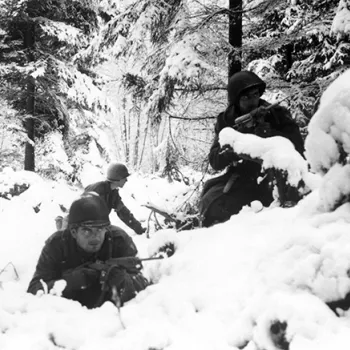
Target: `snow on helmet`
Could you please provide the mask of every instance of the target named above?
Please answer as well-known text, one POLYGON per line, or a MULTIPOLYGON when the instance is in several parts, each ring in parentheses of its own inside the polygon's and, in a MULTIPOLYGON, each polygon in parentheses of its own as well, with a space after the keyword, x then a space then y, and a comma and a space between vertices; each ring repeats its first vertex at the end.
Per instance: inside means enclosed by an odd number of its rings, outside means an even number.
POLYGON ((69 211, 68 222, 69 226, 106 226, 110 225, 109 216, 109 211, 106 204, 101 197, 93 195, 86 195, 74 201, 71 206, 69 211))
POLYGON ((107 170, 107 180, 111 182, 116 181, 120 181, 120 180, 124 179, 130 175, 127 168, 124 164, 120 163, 113 163, 111 164, 110 164, 107 170))

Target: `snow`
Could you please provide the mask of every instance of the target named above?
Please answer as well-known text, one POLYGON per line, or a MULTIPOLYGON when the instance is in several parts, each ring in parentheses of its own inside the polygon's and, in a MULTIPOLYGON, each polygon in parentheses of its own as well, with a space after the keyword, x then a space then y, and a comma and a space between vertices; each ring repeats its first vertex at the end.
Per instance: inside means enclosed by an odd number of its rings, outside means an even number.
POLYGON ((305 141, 306 155, 312 171, 318 173, 324 177, 320 186, 320 196, 322 199, 322 205, 326 211, 331 210, 343 198, 350 194, 349 184, 349 172, 348 157, 342 156, 350 153, 350 103, 348 98, 350 90, 350 71, 348 70, 335 80, 329 86, 322 96, 319 107, 317 111, 311 120, 308 127, 308 135, 305 141))
POLYGON ((58 169, 64 173, 69 173, 72 171, 72 167, 69 163, 68 157, 64 150, 63 143, 62 135, 59 131, 54 131, 48 134, 46 138, 40 142, 37 143, 36 148, 36 155, 38 159, 37 164, 37 168, 42 171, 52 169, 58 169))
POLYGON ((66 42, 70 45, 80 47, 84 47, 86 44, 86 39, 83 33, 83 31, 70 25, 60 22, 54 21, 47 19, 41 19, 43 23, 39 23, 41 28, 46 35, 51 36, 62 42, 66 42))
POLYGON ((102 107, 106 110, 111 109, 111 103, 101 91, 99 88, 94 85, 92 79, 83 74, 76 70, 70 69, 72 70, 67 69, 62 73, 62 77, 73 84, 65 86, 62 85, 62 89, 68 96, 71 100, 81 104, 88 107, 89 110, 93 110, 98 114, 98 107, 102 107))
MULTIPOLYGON (((59 213, 59 204, 67 205, 80 194, 78 190, 42 178, 29 172, 14 172, 7 169, 1 173, 1 183, 7 182, 7 188, 16 183, 29 183, 29 189, 5 203, 0 202, 0 268, 11 262, 19 275, 18 281, 11 264, 0 275, 0 349, 56 349, 61 348, 90 350, 98 348, 115 349, 116 343, 120 349, 236 349, 247 344, 244 349, 274 349, 268 329, 275 320, 288 323, 286 335, 292 349, 347 349, 350 340, 348 311, 338 318, 323 302, 342 298, 350 289, 350 280, 348 276, 350 248, 348 232, 350 206, 346 203, 330 214, 317 211, 318 198, 315 191, 300 202, 298 206, 290 209, 266 208, 256 213, 257 203, 245 208, 240 214, 233 216, 229 222, 212 227, 179 232, 169 229, 152 232, 149 239, 143 236, 137 236, 127 229, 137 245, 141 257, 150 256, 166 243, 174 243, 176 254, 163 260, 144 262, 144 273, 154 283, 118 311, 111 303, 105 303, 100 309, 88 310, 75 302, 49 294, 35 296, 24 293, 45 240, 54 230, 54 219, 59 213), (32 209, 41 203, 38 214, 32 209)), ((181 194, 190 189, 182 183, 167 184, 165 180, 154 176, 149 177, 133 174, 122 192, 123 200, 141 221, 145 222, 147 210, 141 205, 150 198, 161 206, 165 203, 181 204, 181 194)), ((112 217, 113 224, 118 224, 116 217, 112 217)))
POLYGON ((259 137, 253 134, 243 134, 230 127, 227 127, 222 130, 219 135, 220 146, 229 145, 239 154, 246 154, 254 158, 261 159, 263 168, 272 168, 272 167, 286 171, 288 175, 288 182, 296 187, 301 180, 307 181, 307 163, 300 154, 296 152, 294 146, 288 139, 278 136, 272 137, 265 139, 259 137))
POLYGON ((197 34, 193 34, 187 36, 187 37, 173 46, 171 51, 166 60, 165 65, 160 74, 162 80, 166 81, 169 77, 182 82, 190 82, 200 76, 205 69, 210 70, 212 69, 209 65, 199 58, 196 52, 197 47, 201 45, 203 38, 197 34))
POLYGON ((339 41, 342 37, 349 35, 350 29, 350 20, 349 1, 347 0, 340 0, 339 3, 337 11, 332 23, 331 32, 336 33, 337 37, 339 41))
MULTIPOLYGON (((111 222, 122 227, 134 238, 141 258, 150 256, 165 244, 174 244, 175 254, 161 260, 144 262, 144 273, 153 283, 119 310, 108 302, 98 309, 88 310, 76 302, 55 296, 63 287, 62 283, 55 286, 55 291, 34 296, 25 292, 31 278, 39 255, 45 241, 55 230, 55 217, 62 214, 79 195, 82 190, 62 182, 48 180, 30 172, 4 169, 0 174, 0 350, 30 349, 37 350, 71 349, 80 350, 111 349, 134 350, 167 349, 236 350, 276 350, 270 327, 277 322, 286 323, 286 339, 291 350, 311 350, 348 349, 350 340, 350 311, 343 311, 338 318, 324 303, 341 299, 350 291, 350 242, 349 237, 350 203, 338 199, 349 194, 349 166, 346 160, 340 159, 339 144, 348 152, 348 119, 350 114, 346 97, 350 72, 347 72, 327 88, 322 98, 319 109, 310 123, 306 154, 308 163, 294 150, 290 142, 279 137, 263 140, 252 135, 241 135, 231 130, 225 130, 220 136, 220 143, 230 143, 238 150, 263 159, 263 166, 274 166, 287 170, 290 182, 296 184, 301 178, 308 183, 312 191, 293 208, 263 207, 255 201, 225 223, 211 227, 177 232, 172 229, 150 230, 150 237, 136 235, 112 213, 111 222), (18 188, 30 187, 17 196, 5 196, 16 184, 18 188)), ((168 212, 175 212, 195 188, 198 176, 187 185, 178 182, 170 183, 154 175, 150 176, 134 173, 121 191, 124 202, 145 226, 150 212, 143 204, 151 202, 168 212)), ((91 160, 81 176, 85 181, 100 180, 102 165, 91 160)), ((88 154, 93 158, 97 155, 90 149, 88 154)))

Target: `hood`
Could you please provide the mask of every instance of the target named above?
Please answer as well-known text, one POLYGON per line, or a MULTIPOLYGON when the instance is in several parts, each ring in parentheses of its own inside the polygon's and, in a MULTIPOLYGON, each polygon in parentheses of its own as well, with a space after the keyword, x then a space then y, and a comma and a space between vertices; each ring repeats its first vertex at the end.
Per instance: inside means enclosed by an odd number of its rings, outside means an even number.
POLYGON ((249 71, 242 71, 232 75, 229 80, 227 90, 228 88, 228 93, 231 104, 237 105, 239 97, 243 91, 253 87, 258 87, 260 91, 260 97, 264 92, 267 84, 254 73, 249 71))

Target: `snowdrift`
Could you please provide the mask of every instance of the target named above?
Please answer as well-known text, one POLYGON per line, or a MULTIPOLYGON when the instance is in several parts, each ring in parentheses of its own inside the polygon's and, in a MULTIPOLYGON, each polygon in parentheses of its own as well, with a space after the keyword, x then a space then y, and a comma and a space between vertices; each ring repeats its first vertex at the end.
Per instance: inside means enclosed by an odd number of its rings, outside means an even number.
MULTIPOLYGON (((348 194, 347 159, 340 157, 339 147, 328 147, 332 142, 321 144, 317 140, 318 135, 341 135, 343 150, 348 150, 345 125, 338 122, 329 104, 337 100, 346 110, 346 100, 336 93, 322 101, 306 143, 308 158, 315 173, 312 191, 294 208, 269 207, 256 214, 254 208, 246 207, 227 222, 213 227, 179 232, 170 229, 151 232, 150 238, 135 236, 113 216, 112 222, 123 227, 133 236, 141 257, 150 256, 165 245, 172 244, 176 251, 171 257, 144 263, 144 274, 154 283, 118 311, 111 303, 105 303, 100 309, 88 310, 77 303, 49 294, 34 296, 26 293, 26 289, 45 239, 54 231, 54 218, 79 194, 75 189, 25 173, 2 173, 0 194, 15 183, 22 185, 27 182, 29 188, 17 196, 0 198, 0 350, 31 349, 35 350, 60 349, 91 350, 100 349, 144 350, 225 349, 265 350, 282 349, 301 350, 348 349, 350 341, 350 311, 339 311, 339 317, 327 306, 328 302, 343 299, 350 290, 350 240, 349 235, 350 205, 346 199, 348 194), (328 155, 326 163, 322 163, 322 153, 328 155)), ((124 201, 140 220, 147 220, 149 212, 141 203, 150 202, 163 206, 180 205, 187 187, 180 184, 168 184, 162 179, 133 176, 122 194, 124 201)), ((346 89, 348 79, 334 89, 346 89)))
MULTIPOLYGON (((75 198, 79 194, 73 190, 28 174, 14 173, 20 183, 28 175, 29 189, 10 200, 2 199, 0 217, 0 268, 11 262, 0 275, 0 349, 112 349, 276 349, 271 326, 287 324, 283 336, 291 349, 347 349, 350 339, 347 311, 338 318, 324 302, 342 299, 350 289, 348 273, 350 266, 350 242, 348 238, 349 205, 345 204, 332 213, 317 212, 318 197, 316 192, 308 196, 296 207, 288 209, 272 208, 256 213, 249 206, 229 221, 211 228, 186 231, 162 230, 152 234, 150 238, 133 236, 142 257, 150 256, 162 246, 171 243, 175 246, 175 255, 162 260, 144 263, 145 275, 154 283, 122 308, 120 312, 109 302, 99 309, 87 310, 75 302, 52 295, 33 296, 25 292, 44 241, 54 230, 54 220, 62 202, 75 198), (41 203, 38 213, 32 208, 41 203)), ((124 199, 141 220, 145 220, 148 214, 132 197, 161 201, 185 190, 181 184, 170 184, 165 189, 163 179, 134 178, 125 190, 124 199), (162 188, 161 195, 153 190, 162 188)))

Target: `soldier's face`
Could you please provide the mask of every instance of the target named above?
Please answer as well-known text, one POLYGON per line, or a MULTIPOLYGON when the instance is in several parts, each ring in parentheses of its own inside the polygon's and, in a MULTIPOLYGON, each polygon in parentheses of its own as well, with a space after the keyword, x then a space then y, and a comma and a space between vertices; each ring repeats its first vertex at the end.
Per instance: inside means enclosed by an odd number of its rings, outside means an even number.
POLYGON ((240 110, 242 114, 246 114, 252 111, 257 108, 258 108, 259 104, 260 97, 260 93, 258 88, 253 88, 246 91, 240 96, 239 103, 240 110))
POLYGON ((90 226, 88 227, 79 227, 72 230, 72 234, 80 248, 89 253, 93 253, 98 252, 101 248, 104 241, 107 230, 107 227, 94 227, 90 226))
POLYGON ((118 181, 112 182, 111 183, 111 189, 113 190, 119 188, 123 188, 125 184, 127 181, 127 177, 123 179, 118 181))

